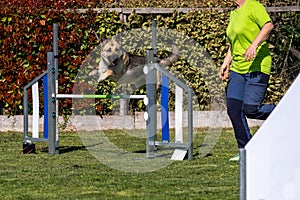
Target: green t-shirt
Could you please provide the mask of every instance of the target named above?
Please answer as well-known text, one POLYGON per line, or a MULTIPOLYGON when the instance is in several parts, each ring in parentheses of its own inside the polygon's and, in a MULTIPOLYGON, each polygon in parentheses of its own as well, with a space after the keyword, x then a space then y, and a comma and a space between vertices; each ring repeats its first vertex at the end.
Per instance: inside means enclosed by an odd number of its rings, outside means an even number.
POLYGON ((255 39, 259 33, 261 29, 267 22, 271 22, 270 16, 268 14, 264 6, 255 0, 248 0, 239 8, 231 11, 230 16, 230 21, 226 31, 227 36, 231 45, 232 60, 230 69, 236 72, 243 74, 251 72, 260 71, 266 74, 270 74, 272 61, 269 49, 266 41, 261 44, 257 49, 257 54, 256 58, 252 61, 247 61, 243 55, 250 45, 255 39))

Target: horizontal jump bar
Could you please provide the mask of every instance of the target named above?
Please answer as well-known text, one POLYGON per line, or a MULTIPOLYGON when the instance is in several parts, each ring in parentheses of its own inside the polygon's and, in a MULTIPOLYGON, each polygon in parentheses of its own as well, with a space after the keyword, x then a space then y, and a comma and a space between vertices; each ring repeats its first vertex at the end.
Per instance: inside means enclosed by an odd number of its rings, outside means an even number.
POLYGON ((83 94, 56 94, 56 98, 67 98, 80 99, 91 98, 108 99, 142 99, 146 98, 146 95, 101 95, 83 94))

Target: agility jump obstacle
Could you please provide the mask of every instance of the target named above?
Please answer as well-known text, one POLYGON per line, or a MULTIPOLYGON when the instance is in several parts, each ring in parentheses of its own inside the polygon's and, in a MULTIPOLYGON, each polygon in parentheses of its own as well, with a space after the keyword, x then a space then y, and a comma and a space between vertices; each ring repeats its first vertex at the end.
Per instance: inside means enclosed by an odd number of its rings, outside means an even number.
POLYGON ((154 20, 152 23, 152 49, 146 51, 146 60, 144 72, 147 76, 146 87, 146 95, 102 95, 80 94, 58 94, 58 31, 57 24, 53 24, 53 38, 54 52, 47 52, 47 70, 24 87, 24 97, 23 101, 24 111, 24 137, 23 144, 29 144, 35 141, 48 142, 48 154, 58 154, 59 140, 57 123, 58 125, 58 99, 62 98, 83 99, 89 98, 93 99, 97 98, 124 99, 143 99, 147 109, 144 115, 146 122, 146 157, 151 158, 156 157, 157 146, 166 146, 176 148, 171 159, 178 160, 183 160, 187 152, 189 160, 193 159, 193 145, 192 100, 192 89, 187 86, 184 82, 178 79, 160 66, 157 62, 156 53, 156 24, 154 20), (175 109, 176 127, 175 142, 170 142, 169 129, 168 95, 169 89, 169 81, 173 81, 176 85, 175 100, 176 105, 175 109), (161 108, 162 118, 162 141, 157 141, 157 127, 156 82, 156 71, 161 73, 163 82, 161 98, 162 102, 161 108), (42 138, 39 137, 38 129, 39 109, 39 89, 38 82, 43 81, 44 91, 44 134, 42 138), (188 141, 184 144, 182 133, 182 108, 183 90, 187 92, 188 96, 188 141), (32 88, 33 108, 33 124, 32 135, 30 138, 28 131, 28 90, 32 88))

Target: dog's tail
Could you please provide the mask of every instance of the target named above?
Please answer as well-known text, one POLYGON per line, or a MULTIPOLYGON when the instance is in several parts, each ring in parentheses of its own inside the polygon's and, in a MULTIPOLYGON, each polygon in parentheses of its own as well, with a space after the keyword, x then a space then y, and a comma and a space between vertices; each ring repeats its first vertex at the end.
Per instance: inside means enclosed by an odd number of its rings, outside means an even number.
POLYGON ((179 51, 176 45, 172 44, 172 51, 171 55, 166 58, 162 59, 159 63, 161 64, 159 65, 165 66, 169 66, 173 64, 178 60, 179 56, 179 51))

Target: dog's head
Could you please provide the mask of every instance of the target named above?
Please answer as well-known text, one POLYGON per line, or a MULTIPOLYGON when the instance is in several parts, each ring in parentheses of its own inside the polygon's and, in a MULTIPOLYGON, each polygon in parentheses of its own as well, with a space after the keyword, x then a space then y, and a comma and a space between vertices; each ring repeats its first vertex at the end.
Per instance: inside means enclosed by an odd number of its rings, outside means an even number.
POLYGON ((112 76, 117 79, 121 77, 125 72, 125 68, 126 62, 128 62, 127 54, 123 49, 121 45, 117 40, 113 39, 107 39, 103 40, 102 38, 101 47, 101 60, 99 64, 99 81, 102 81, 111 76, 112 76))

